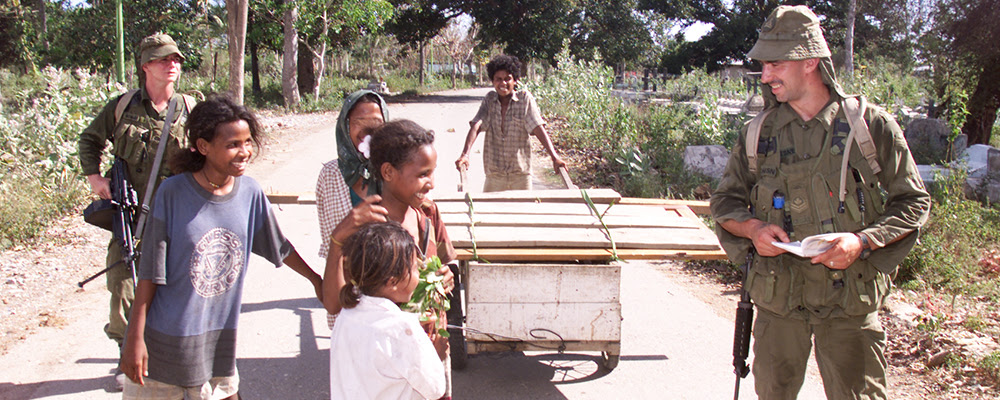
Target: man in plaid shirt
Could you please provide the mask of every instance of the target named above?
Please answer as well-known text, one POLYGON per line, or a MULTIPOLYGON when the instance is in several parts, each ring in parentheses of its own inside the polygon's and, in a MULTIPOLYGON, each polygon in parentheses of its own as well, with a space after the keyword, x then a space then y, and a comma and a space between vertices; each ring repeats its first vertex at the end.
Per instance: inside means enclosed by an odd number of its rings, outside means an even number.
POLYGON ((488 192, 511 190, 531 190, 531 152, 529 139, 532 134, 537 137, 552 159, 554 169, 564 168, 566 164, 557 154, 546 130, 535 99, 527 90, 517 90, 516 86, 520 75, 520 63, 517 57, 508 55, 498 55, 487 64, 487 71, 495 89, 486 95, 477 114, 470 123, 470 127, 462 154, 456 162, 457 169, 461 170, 469 165, 468 155, 480 132, 487 131, 483 155, 486 178, 483 191, 488 192))

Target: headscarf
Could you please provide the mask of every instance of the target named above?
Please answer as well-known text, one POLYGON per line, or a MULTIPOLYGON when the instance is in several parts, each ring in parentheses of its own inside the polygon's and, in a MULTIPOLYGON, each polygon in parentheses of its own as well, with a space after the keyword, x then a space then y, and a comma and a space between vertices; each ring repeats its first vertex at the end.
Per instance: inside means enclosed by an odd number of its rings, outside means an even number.
MULTIPOLYGON (((368 195, 378 193, 377 186, 374 181, 374 176, 371 172, 371 166, 369 160, 356 148, 351 140, 348 117, 351 111, 360 99, 366 95, 371 94, 378 98, 378 104, 381 110, 384 121, 388 122, 389 117, 386 103, 380 95, 370 90, 358 90, 345 98, 338 119, 336 127, 336 138, 338 154, 338 165, 348 187, 352 187, 361 178, 368 187, 368 195)), ((359 193, 361 197, 365 196, 359 193)))

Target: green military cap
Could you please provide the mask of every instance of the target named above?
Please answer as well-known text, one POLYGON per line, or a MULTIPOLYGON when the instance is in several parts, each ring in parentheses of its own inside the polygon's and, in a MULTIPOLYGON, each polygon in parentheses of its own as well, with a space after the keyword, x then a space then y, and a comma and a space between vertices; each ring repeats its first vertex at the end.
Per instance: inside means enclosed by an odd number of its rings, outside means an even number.
POLYGON ((758 40, 748 54, 749 58, 762 61, 795 60, 830 57, 831 53, 824 38, 819 19, 807 6, 789 6, 783 5, 777 7, 769 16, 761 27, 758 40))
POLYGON ((160 33, 143 38, 139 45, 140 61, 140 66, 152 61, 160 60, 169 56, 175 54, 183 60, 184 58, 174 40, 168 35, 160 33))

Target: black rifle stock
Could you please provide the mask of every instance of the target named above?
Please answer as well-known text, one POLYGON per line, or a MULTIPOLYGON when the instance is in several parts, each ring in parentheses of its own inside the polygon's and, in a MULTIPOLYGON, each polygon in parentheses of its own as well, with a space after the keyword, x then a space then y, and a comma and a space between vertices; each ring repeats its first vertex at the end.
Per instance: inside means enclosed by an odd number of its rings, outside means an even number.
POLYGON ((121 260, 77 284, 81 288, 87 283, 106 273, 123 262, 131 273, 134 286, 136 281, 135 263, 139 255, 136 245, 138 241, 134 231, 136 214, 139 207, 135 190, 127 178, 126 161, 116 157, 109 174, 110 180, 111 202, 114 209, 112 228, 113 239, 121 245, 121 260))
POLYGON ((746 263, 740 267, 743 277, 740 293, 741 295, 736 314, 733 353, 733 363, 736 376, 734 396, 734 400, 738 400, 739 396, 739 392, 740 380, 749 374, 750 368, 746 361, 749 355, 754 309, 746 285, 750 267, 753 256, 753 248, 751 248, 748 254, 746 263))

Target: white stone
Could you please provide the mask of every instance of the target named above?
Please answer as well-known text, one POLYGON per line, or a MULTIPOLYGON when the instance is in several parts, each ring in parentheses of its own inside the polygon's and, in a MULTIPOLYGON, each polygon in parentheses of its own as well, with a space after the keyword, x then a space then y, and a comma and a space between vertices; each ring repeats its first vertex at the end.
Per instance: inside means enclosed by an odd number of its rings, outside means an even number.
POLYGON ((729 152, 723 145, 706 145, 702 146, 687 146, 684 153, 684 163, 686 169, 692 171, 714 178, 721 178, 729 158, 729 152))

